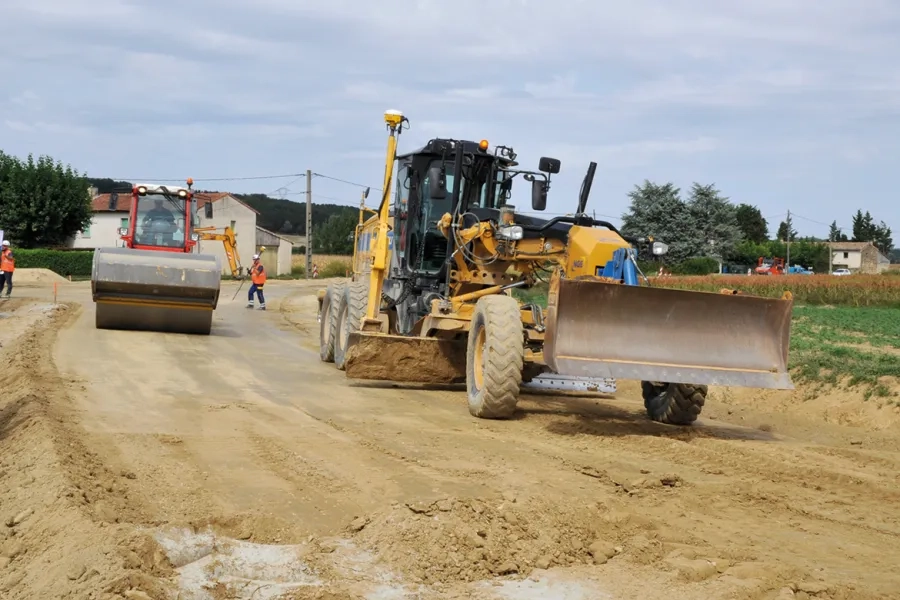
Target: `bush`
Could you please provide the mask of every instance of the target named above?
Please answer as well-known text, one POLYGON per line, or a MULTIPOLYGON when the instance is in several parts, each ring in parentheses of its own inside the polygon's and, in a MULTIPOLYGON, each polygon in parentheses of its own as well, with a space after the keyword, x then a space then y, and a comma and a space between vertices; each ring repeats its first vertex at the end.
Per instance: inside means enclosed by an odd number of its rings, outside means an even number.
POLYGON ((13 249, 17 268, 43 268, 48 269, 62 276, 89 277, 92 270, 93 250, 75 250, 71 251, 40 249, 13 249))
POLYGON ((671 267, 672 274, 687 275, 707 275, 719 272, 719 263, 714 259, 706 257, 691 258, 671 267))

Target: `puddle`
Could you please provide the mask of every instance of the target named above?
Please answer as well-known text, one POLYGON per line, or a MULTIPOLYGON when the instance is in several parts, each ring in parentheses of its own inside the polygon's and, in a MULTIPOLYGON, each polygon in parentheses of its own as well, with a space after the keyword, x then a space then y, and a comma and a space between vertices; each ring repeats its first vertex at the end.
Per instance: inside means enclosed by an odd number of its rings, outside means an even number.
POLYGON ((499 579, 447 586, 430 586, 407 584, 395 573, 377 563, 374 556, 345 539, 331 539, 325 554, 315 555, 316 564, 325 571, 328 580, 323 579, 304 559, 313 549, 306 545, 266 545, 218 537, 211 531, 198 532, 182 529, 155 533, 155 537, 176 570, 180 600, 215 600, 224 596, 234 600, 276 600, 291 592, 303 588, 317 588, 322 591, 358 596, 368 600, 435 600, 459 597, 462 590, 484 600, 613 600, 614 596, 598 588, 594 582, 569 576, 562 572, 548 571, 524 580, 499 579))
POLYGON ((178 583, 183 600, 213 600, 218 597, 211 593, 215 588, 225 589, 237 600, 250 599, 273 600, 295 589, 306 586, 322 586, 322 582, 301 558, 304 547, 283 545, 267 545, 219 538, 210 532, 195 533, 186 530, 156 534, 156 539, 178 571, 178 583))

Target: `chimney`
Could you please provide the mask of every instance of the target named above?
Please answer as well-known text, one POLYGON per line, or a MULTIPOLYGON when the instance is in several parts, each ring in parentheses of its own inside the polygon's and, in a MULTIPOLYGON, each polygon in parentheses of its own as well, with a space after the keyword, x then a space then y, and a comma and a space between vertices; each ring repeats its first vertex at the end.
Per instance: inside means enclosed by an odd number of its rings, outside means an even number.
POLYGON ((89 186, 89 192, 92 199, 97 197, 99 194, 99 189, 95 186, 89 186))

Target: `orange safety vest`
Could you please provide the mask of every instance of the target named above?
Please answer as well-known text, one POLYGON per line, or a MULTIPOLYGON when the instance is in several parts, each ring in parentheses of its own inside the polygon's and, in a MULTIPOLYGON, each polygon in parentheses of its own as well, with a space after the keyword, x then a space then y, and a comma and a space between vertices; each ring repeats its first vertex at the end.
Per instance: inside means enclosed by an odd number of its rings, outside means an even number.
POLYGON ((15 269, 15 260, 12 253, 11 249, 5 249, 0 256, 0 269, 4 272, 13 272, 15 269))
POLYGON ((252 267, 251 277, 252 283, 258 286, 263 286, 267 278, 264 266, 261 263, 252 267))

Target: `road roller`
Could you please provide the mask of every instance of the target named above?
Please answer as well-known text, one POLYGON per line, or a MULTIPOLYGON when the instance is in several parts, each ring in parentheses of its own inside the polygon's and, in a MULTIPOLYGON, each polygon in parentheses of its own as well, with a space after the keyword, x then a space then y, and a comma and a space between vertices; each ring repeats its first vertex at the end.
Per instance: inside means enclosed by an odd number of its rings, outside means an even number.
MULTIPOLYGON (((131 192, 128 225, 118 230, 123 246, 98 248, 94 251, 91 282, 92 295, 96 310, 96 328, 209 335, 220 292, 221 272, 218 256, 197 253, 200 236, 193 231, 197 220, 196 202, 192 189, 192 179, 187 179, 187 187, 150 184, 134 184, 131 192)), ((116 194, 111 194, 110 206, 118 201, 116 194)))

